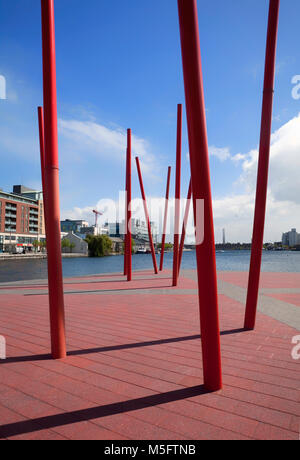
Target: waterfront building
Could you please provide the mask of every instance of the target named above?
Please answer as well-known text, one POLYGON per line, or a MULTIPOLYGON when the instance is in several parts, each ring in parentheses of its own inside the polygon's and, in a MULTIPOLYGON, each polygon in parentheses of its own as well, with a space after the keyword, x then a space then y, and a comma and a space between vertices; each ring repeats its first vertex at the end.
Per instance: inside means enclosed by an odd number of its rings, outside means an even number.
MULTIPOLYGON (((148 228, 146 222, 140 219, 132 218, 131 223, 131 231, 133 239, 142 242, 149 243, 148 228)), ((107 223, 106 226, 109 236, 115 238, 120 238, 124 239, 125 235, 125 220, 122 220, 122 222, 111 223, 107 223)), ((150 222, 152 235, 153 237, 153 242, 157 243, 158 234, 157 233, 157 227, 155 222, 150 222)))
POLYGON ((297 232, 295 228, 294 228, 290 231, 282 234, 282 245, 285 246, 293 247, 299 245, 300 245, 300 234, 298 233, 297 232))
POLYGON ((95 236, 108 234, 108 230, 106 227, 94 226, 96 225, 90 226, 88 222, 84 220, 75 220, 67 219, 60 222, 61 230, 61 234, 72 232, 85 239, 86 235, 93 235, 95 236))
POLYGON ((44 211, 43 196, 42 192, 33 190, 21 185, 17 185, 13 187, 13 192, 5 192, 0 188, 0 251, 15 252, 17 248, 32 251, 34 241, 45 241, 44 211))
POLYGON ((70 246, 62 247, 62 252, 65 253, 73 253, 77 254, 88 255, 88 244, 83 238, 76 234, 75 235, 72 231, 66 234, 62 239, 62 241, 67 240, 68 240, 72 247, 70 246))
POLYGON ((90 226, 89 225, 87 221, 83 220, 75 220, 67 219, 60 222, 61 230, 61 232, 65 232, 67 233, 72 232, 76 233, 76 232, 80 233, 82 228, 86 228, 90 226))

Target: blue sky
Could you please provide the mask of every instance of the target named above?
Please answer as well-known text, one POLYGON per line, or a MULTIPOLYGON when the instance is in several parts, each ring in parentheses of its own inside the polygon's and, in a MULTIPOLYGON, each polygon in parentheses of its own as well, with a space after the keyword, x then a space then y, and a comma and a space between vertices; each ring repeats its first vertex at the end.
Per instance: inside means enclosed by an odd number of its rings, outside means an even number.
MULTIPOLYGON (((155 197, 164 196, 167 165, 175 166, 176 121, 177 103, 184 103, 184 96, 177 11, 177 2, 173 0, 95 0, 55 0, 59 133, 61 180, 61 209, 64 217, 73 215, 70 210, 95 206, 101 198, 117 198, 124 182, 124 152, 122 148, 125 129, 131 127, 136 140, 134 152, 141 154, 147 195, 155 197)), ((216 224, 218 231, 232 221, 232 210, 228 215, 218 214, 222 201, 247 196, 252 193, 245 181, 249 160, 252 167, 250 182, 255 176, 255 159, 248 154, 258 146, 268 6, 268 0, 216 0, 212 1, 198 0, 200 34, 203 66, 213 193, 216 204, 216 224), (233 160, 239 154, 246 155, 239 161, 233 160)), ((36 107, 42 104, 42 80, 40 0, 0 0, 0 74, 5 77, 7 85, 7 100, 0 100, 0 140, 1 162, 0 187, 9 191, 16 182, 39 187, 40 177, 36 107)), ((281 2, 273 128, 274 133, 300 113, 300 101, 291 98, 292 76, 300 74, 300 50, 297 38, 300 4, 298 0, 286 0, 281 2)), ((186 194, 189 179, 188 148, 184 115, 182 194, 186 194)), ((279 225, 281 212, 278 203, 293 202, 295 209, 282 226, 282 232, 299 223, 292 218, 299 203, 284 195, 279 199, 274 194, 279 225)), ((231 239, 249 239, 252 215, 248 199, 249 214, 243 226, 238 226, 231 239)), ((276 220, 267 237, 276 239, 282 237, 276 220)), ((134 196, 140 196, 135 173, 132 187, 134 196)), ((242 211, 233 211, 238 222, 242 221, 242 211)), ((240 199, 235 204, 244 210, 240 199)), ((172 189, 174 194, 174 167, 172 189)))

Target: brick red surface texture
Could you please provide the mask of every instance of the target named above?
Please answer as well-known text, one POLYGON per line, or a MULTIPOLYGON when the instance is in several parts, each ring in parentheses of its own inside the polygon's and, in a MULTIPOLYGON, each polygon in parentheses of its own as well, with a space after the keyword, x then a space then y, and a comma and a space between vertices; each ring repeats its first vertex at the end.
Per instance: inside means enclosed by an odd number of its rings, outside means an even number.
MULTIPOLYGON (((43 439, 162 440, 248 440, 299 440, 299 383, 300 377, 299 362, 291 358, 292 338, 299 332, 269 317, 259 314, 255 333, 242 331, 244 306, 228 297, 220 294, 221 339, 224 389, 216 393, 207 393, 203 387, 199 310, 197 294, 182 294, 181 289, 195 289, 195 282, 182 278, 177 289, 171 287, 171 279, 151 279, 147 271, 141 279, 136 279, 130 284, 123 280, 111 282, 98 278, 97 286, 79 278, 71 288, 79 290, 104 289, 102 294, 69 294, 65 296, 68 358, 54 362, 50 357, 48 295, 26 295, 19 289, 0 295, 0 332, 7 340, 7 360, 0 361, 0 439, 43 439), (144 293, 143 289, 165 289, 164 293, 144 293), (127 296, 127 289, 140 290, 127 296), (115 294, 107 289, 114 289, 120 293, 115 294)), ((281 277, 264 276, 263 284, 277 287, 282 281, 281 277)), ((245 274, 231 276, 231 283, 244 286, 245 274)), ((292 274, 283 287, 293 287, 295 281, 292 274)))

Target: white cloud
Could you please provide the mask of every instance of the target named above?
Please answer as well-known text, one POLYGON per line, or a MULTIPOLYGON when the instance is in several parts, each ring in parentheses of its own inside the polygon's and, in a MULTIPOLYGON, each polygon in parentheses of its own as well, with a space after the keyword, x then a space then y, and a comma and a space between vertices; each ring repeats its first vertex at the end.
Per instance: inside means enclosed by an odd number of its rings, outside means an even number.
MULTIPOLYGON (((275 200, 280 201, 289 201, 292 203, 300 204, 300 181, 299 177, 300 165, 300 114, 299 114, 273 133, 271 140, 270 165, 269 178, 269 187, 275 200)), ((243 172, 240 179, 244 184, 248 192, 252 192, 255 188, 257 172, 258 150, 252 150, 246 156, 241 156, 243 172)))
MULTIPOLYGON (((300 230, 300 182, 299 178, 300 164, 300 114, 273 133, 271 143, 269 182, 267 212, 265 230, 265 241, 277 241, 281 239, 282 232, 287 231, 294 226, 300 230)), ((250 243, 252 235, 258 156, 258 150, 254 149, 245 154, 231 155, 228 148, 220 148, 210 147, 210 154, 216 156, 222 161, 229 159, 242 167, 239 181, 244 187, 244 192, 215 199, 213 203, 216 241, 220 242, 222 238, 222 230, 225 226, 227 240, 233 242, 237 241, 250 243)), ((164 204, 164 198, 149 198, 149 207, 152 219, 156 221, 161 229, 164 204)), ((91 213, 92 207, 83 210, 76 208, 68 213, 68 217, 85 218, 85 213, 91 213)), ((136 217, 143 218, 143 208, 141 199, 135 199, 132 206, 136 211, 136 217)), ((170 234, 173 230, 174 200, 170 200, 169 227, 170 234)), ((192 234, 192 211, 190 216, 188 233, 192 234)), ((120 206, 120 216, 124 216, 124 202, 120 206)), ((97 209, 102 209, 103 204, 99 201, 97 209)), ((113 216, 107 215, 108 220, 113 216)))
POLYGON ((226 161, 227 159, 231 158, 231 156, 230 151, 228 147, 224 148, 219 148, 214 146, 210 146, 209 148, 209 152, 211 156, 215 156, 217 158, 222 162, 226 161))
MULTIPOLYGON (((88 206, 84 208, 75 207, 70 210, 62 212, 62 218, 77 219, 87 220, 90 224, 94 224, 93 209, 96 209, 104 213, 100 218, 99 225, 104 225, 105 222, 110 222, 123 221, 125 214, 125 205, 124 194, 120 193, 119 200, 115 201, 108 199, 102 199, 94 206, 88 206)), ((147 200, 147 204, 150 220, 156 223, 158 234, 161 235, 163 228, 163 223, 165 207, 165 198, 161 197, 151 197, 147 200)), ((168 207, 167 236, 167 241, 172 241, 174 230, 174 220, 175 202, 174 198, 170 198, 168 207)), ((132 218, 135 218, 145 220, 143 202, 141 198, 133 198, 132 203, 132 218)), ((190 213, 186 231, 187 237, 187 241, 192 241, 194 233, 192 206, 191 207, 190 213)), ((183 220, 184 213, 186 205, 186 199, 182 199, 181 201, 180 210, 181 220, 183 220)))
MULTIPOLYGON (((127 142, 127 133, 125 129, 117 127, 115 128, 109 128, 94 121, 87 121, 67 120, 59 119, 59 131, 64 143, 63 153, 67 150, 73 155, 81 156, 84 151, 84 155, 100 156, 107 159, 112 159, 124 161, 125 157, 127 142)), ((153 171, 158 171, 158 163, 155 157, 151 152, 151 148, 149 144, 146 140, 135 135, 132 135, 132 152, 133 156, 139 156, 141 164, 143 169, 143 173, 154 177, 153 171)))
MULTIPOLYGON (((300 230, 300 181, 299 177, 300 165, 300 114, 273 133, 271 140, 270 165, 268 189, 268 197, 265 234, 265 241, 280 240, 283 231, 287 231, 294 226, 300 230)), ((214 205, 217 240, 221 241, 221 231, 223 227, 227 227, 227 235, 230 242, 239 240, 250 241, 252 234, 255 192, 256 187, 258 160, 258 148, 246 154, 238 154, 231 159, 241 164, 242 173, 238 181, 245 186, 245 194, 235 195, 215 200, 214 205)))

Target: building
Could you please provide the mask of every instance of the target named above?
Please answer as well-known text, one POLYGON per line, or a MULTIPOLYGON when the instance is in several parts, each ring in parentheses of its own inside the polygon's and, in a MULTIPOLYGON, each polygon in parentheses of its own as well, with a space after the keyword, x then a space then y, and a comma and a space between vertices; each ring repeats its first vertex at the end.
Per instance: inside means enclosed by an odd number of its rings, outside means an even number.
POLYGON ((293 247, 297 245, 300 245, 300 234, 298 233, 297 232, 295 228, 294 228, 289 232, 283 233, 282 240, 282 245, 285 246, 293 247))
POLYGON ((84 220, 75 220, 67 219, 65 220, 60 222, 61 227, 61 231, 63 234, 66 233, 72 232, 83 238, 85 238, 87 234, 88 235, 96 235, 94 236, 106 234, 108 235, 108 229, 102 227, 90 226, 88 222, 84 220))
POLYGON ((73 232, 69 232, 67 235, 62 238, 62 242, 64 240, 68 240, 71 244, 73 246, 69 247, 63 247, 62 250, 63 253, 69 253, 82 254, 87 256, 88 254, 88 244, 83 238, 79 236, 74 234, 73 232))
POLYGON ((5 192, 0 188, 0 251, 14 252, 17 248, 25 248, 32 251, 34 241, 45 241, 44 211, 43 198, 42 192, 36 191, 20 185, 13 187, 13 193, 5 192))
POLYGON ((112 242, 112 253, 118 254, 122 254, 124 249, 124 242, 122 238, 114 237, 110 237, 110 238, 112 242))
POLYGON ((84 220, 73 220, 67 219, 65 220, 60 222, 61 230, 61 232, 63 232, 70 233, 68 232, 80 233, 82 228, 86 228, 89 227, 89 223, 84 220))
MULTIPOLYGON (((136 218, 132 218, 131 223, 131 231, 133 239, 145 243, 149 243, 148 228, 146 222, 136 218)), ((124 239, 125 233, 125 220, 122 220, 122 222, 111 223, 107 223, 106 226, 109 236, 115 238, 120 238, 124 239)), ((152 235, 154 243, 157 243, 157 237, 158 239, 157 231, 156 222, 150 222, 152 235)))

